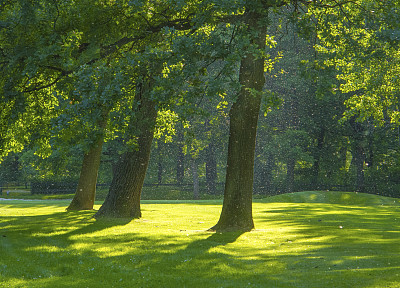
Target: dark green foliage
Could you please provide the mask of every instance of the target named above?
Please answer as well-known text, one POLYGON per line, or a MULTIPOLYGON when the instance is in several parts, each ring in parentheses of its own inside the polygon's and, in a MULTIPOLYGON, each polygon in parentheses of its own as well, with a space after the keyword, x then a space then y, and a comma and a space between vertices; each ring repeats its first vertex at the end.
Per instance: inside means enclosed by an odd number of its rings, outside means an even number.
POLYGON ((56 181, 46 180, 42 180, 36 179, 31 181, 31 194, 70 194, 74 193, 78 182, 77 179, 68 178, 64 178, 56 181))

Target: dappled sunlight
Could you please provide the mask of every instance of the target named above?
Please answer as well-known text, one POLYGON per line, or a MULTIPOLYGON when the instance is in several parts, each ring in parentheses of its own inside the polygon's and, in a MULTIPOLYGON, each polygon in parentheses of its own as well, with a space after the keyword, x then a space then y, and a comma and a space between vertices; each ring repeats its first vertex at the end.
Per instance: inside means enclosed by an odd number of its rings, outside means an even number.
POLYGON ((398 244, 400 211, 397 206, 368 206, 313 203, 275 203, 255 203, 253 212, 256 229, 246 233, 213 233, 205 231, 217 220, 220 209, 219 205, 171 204, 143 204, 143 218, 134 220, 122 219, 92 219, 95 211, 67 212, 61 207, 43 207, 41 203, 31 203, 31 207, 24 206, 18 210, 16 206, 1 210, 0 225, 0 246, 2 257, 0 261, 0 273, 8 283, 17 283, 14 287, 55 287, 60 280, 72 287, 94 287, 90 283, 98 283, 128 287, 133 283, 139 287, 158 286, 173 287, 164 283, 174 283, 174 287, 206 287, 217 281, 221 287, 245 286, 266 287, 386 287, 386 283, 397 283, 400 261, 400 249, 398 244), (338 286, 345 279, 347 286, 338 286))
MULTIPOLYGON (((40 200, 26 200, 22 201, 16 200, 10 200, 6 201, 0 201, 0 207, 7 210, 8 215, 12 215, 13 212, 18 213, 23 212, 25 215, 35 214, 35 209, 41 208, 41 212, 44 214, 46 213, 51 214, 57 211, 64 211, 68 206, 70 202, 69 200, 48 200, 44 201, 40 200), (21 208, 26 208, 22 211, 21 212, 21 208)), ((2 214, 0 208, 0 216, 2 214)))
POLYGON ((65 248, 57 247, 59 246, 47 245, 41 245, 43 246, 28 247, 24 250, 27 252, 45 252, 50 253, 59 252, 63 252, 65 248))

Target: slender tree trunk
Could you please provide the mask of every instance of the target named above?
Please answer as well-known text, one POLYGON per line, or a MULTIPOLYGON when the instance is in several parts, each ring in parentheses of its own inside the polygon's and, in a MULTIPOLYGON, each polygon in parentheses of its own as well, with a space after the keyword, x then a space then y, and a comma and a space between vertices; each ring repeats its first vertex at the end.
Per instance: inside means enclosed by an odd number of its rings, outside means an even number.
POLYGON ((210 143, 208 145, 206 149, 206 183, 207 193, 210 194, 216 194, 217 169, 216 150, 215 142, 216 140, 211 131, 210 123, 207 119, 207 121, 205 121, 205 128, 207 132, 211 135, 210 139, 210 143))
POLYGON ((352 157, 353 155, 352 163, 355 167, 356 171, 355 188, 356 191, 360 192, 364 191, 364 163, 366 159, 365 150, 365 141, 366 141, 364 133, 365 131, 365 126, 355 120, 353 117, 350 121, 351 126, 353 129, 353 134, 352 157))
MULTIPOLYGON (((376 171, 377 168, 375 164, 374 153, 374 141, 373 130, 374 129, 370 128, 370 133, 368 137, 368 145, 367 150, 368 148, 368 156, 369 157, 365 156, 365 162, 366 166, 369 171, 376 171)), ((368 188, 372 193, 377 194, 378 189, 377 185, 377 181, 368 181, 368 188)))
POLYGON ((294 191, 294 178, 295 164, 296 162, 294 158, 290 158, 287 162, 287 166, 286 185, 286 189, 287 193, 295 192, 294 191))
POLYGON ((193 186, 193 198, 195 199, 199 199, 199 182, 198 167, 197 160, 196 158, 192 158, 192 168, 193 186))
POLYGON ((184 136, 183 132, 180 127, 179 129, 178 127, 177 138, 177 156, 176 175, 176 180, 178 185, 182 185, 184 180, 184 162, 185 156, 183 152, 183 146, 184 136))
POLYGON ((90 150, 84 156, 83 162, 81 170, 77 188, 74 197, 67 210, 92 210, 94 205, 98 172, 100 164, 101 155, 103 143, 103 137, 101 136, 90 150))
POLYGON ((322 127, 318 134, 317 141, 317 150, 314 156, 314 161, 312 173, 313 173, 313 188, 315 189, 319 189, 320 185, 319 184, 319 175, 320 165, 321 155, 323 151, 324 140, 325 134, 325 129, 323 128, 322 127))
MULTIPOLYGON (((76 191, 73 199, 67 209, 68 211, 75 210, 75 211, 82 210, 92 210, 94 205, 98 172, 100 164, 103 142, 103 135, 99 135, 97 140, 87 153, 84 156, 81 170, 76 191)), ((99 124, 99 128, 103 131, 105 128, 107 123, 108 111, 106 112, 103 111, 103 118, 99 124)))
POLYGON ((160 185, 162 184, 163 168, 163 163, 162 159, 163 159, 161 151, 161 149, 158 149, 158 156, 157 173, 157 180, 158 185, 160 185))
POLYGON ((154 102, 147 99, 145 93, 149 92, 149 87, 144 91, 140 92, 140 95, 136 95, 140 104, 135 117, 131 122, 129 126, 135 128, 135 137, 137 137, 137 150, 125 152, 119 160, 116 169, 115 174, 111 183, 108 194, 100 210, 96 213, 95 218, 107 217, 122 218, 141 218, 140 199, 141 193, 149 161, 150 157, 151 145, 154 134, 154 128, 157 115, 156 106, 154 102))
POLYGON ((357 145, 355 150, 356 150, 354 154, 354 163, 356 170, 356 191, 361 192, 363 192, 365 187, 364 184, 365 177, 364 176, 364 167, 365 155, 363 147, 361 145, 357 145))
POLYGON ((260 177, 261 187, 260 187, 263 192, 264 195, 273 195, 273 193, 272 176, 275 163, 274 157, 272 153, 268 153, 267 160, 267 162, 262 168, 260 177))
MULTIPOLYGON (((254 155, 256 140, 256 132, 261 100, 261 92, 265 83, 264 72, 264 58, 255 56, 254 52, 250 52, 241 59, 239 75, 239 80, 242 86, 236 101, 232 106, 229 113, 230 119, 230 129, 228 149, 227 170, 223 205, 221 214, 218 223, 210 229, 218 232, 233 231, 248 231, 254 228, 254 224, 252 216, 252 199, 254 167, 254 155)), ((252 35, 252 44, 257 48, 264 51, 266 38, 266 27, 260 24, 261 21, 264 16, 256 12, 246 12, 245 19, 248 31, 248 35, 252 35)))
POLYGON ((217 163, 216 159, 215 146, 214 142, 211 142, 208 146, 206 152, 206 178, 207 192, 210 194, 216 194, 217 169, 217 163))

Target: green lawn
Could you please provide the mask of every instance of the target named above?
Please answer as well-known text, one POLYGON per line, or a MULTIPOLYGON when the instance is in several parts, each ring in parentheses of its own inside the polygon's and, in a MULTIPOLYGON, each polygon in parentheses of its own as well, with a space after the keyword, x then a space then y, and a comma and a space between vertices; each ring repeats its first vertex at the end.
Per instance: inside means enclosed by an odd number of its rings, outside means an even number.
POLYGON ((95 212, 66 212, 67 200, 25 201, 0 201, 0 287, 308 287, 400 287, 400 200, 364 194, 332 192, 301 192, 262 199, 254 203, 254 217, 256 230, 246 233, 213 234, 205 231, 217 222, 221 207, 221 201, 143 201, 143 219, 130 221, 118 220, 95 221, 92 217, 95 212))

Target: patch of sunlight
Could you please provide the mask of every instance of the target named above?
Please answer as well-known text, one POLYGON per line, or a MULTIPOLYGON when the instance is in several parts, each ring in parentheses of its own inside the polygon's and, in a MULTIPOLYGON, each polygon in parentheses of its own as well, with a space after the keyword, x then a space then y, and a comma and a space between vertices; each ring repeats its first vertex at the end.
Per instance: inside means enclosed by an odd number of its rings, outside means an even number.
POLYGON ((351 199, 351 198, 350 194, 343 194, 345 193, 341 194, 340 200, 341 199, 343 201, 347 201, 351 199))
MULTIPOLYGON (((393 281, 386 281, 385 280, 384 285, 377 284, 380 286, 377 286, 376 284, 368 286, 365 286, 365 288, 375 288, 379 287, 379 288, 383 287, 388 288, 399 288, 400 286, 400 281, 396 280, 393 281)), ((397 279, 399 276, 400 278, 400 273, 396 274, 397 279)), ((380 280, 376 281, 379 282, 379 281, 380 280)))
POLYGON ((350 205, 399 205, 400 202, 399 199, 370 194, 354 192, 326 191, 305 191, 301 192, 288 193, 269 197, 257 201, 265 203, 324 203, 329 204, 350 205))
MULTIPOLYGON (((389 267, 385 265, 383 266, 379 263, 378 262, 377 267, 364 267, 354 266, 353 264, 352 268, 349 267, 348 269, 356 270, 361 272, 377 272, 381 273, 385 272, 386 273, 391 271, 398 272, 399 272, 396 276, 400 276, 400 270, 400 266, 391 266, 389 267)), ((383 287, 388 287, 386 286, 385 286, 383 287)), ((397 287, 399 287, 398 285, 397 287)))
POLYGON ((331 263, 329 264, 333 265, 337 265, 338 266, 343 264, 346 262, 343 260, 334 260, 329 262, 331 263))
POLYGON ((13 203, 7 203, 7 205, 0 203, 0 207, 1 207, 3 212, 6 211, 8 216, 21 216, 21 214, 26 215, 48 215, 60 212, 65 212, 67 205, 63 206, 60 202, 59 205, 50 205, 53 203, 47 203, 44 201, 36 200, 38 201, 9 201, 13 203))
POLYGON ((56 246, 50 245, 40 245, 42 246, 31 247, 27 247, 25 250, 25 251, 30 252, 61 252, 65 250, 65 248, 61 248, 56 246))
POLYGON ((61 229, 56 231, 50 232, 41 232, 31 233, 32 237, 49 237, 60 236, 69 233, 70 231, 74 231, 76 229, 61 229))
POLYGON ((374 255, 366 255, 362 256, 359 255, 355 256, 347 256, 346 259, 347 260, 360 261, 365 260, 369 260, 374 259, 377 257, 374 255))
POLYGON ((94 247, 90 248, 90 251, 93 251, 98 257, 103 258, 115 257, 127 255, 129 253, 133 250, 135 250, 130 247, 125 247, 125 248, 121 246, 112 248, 110 247, 106 247, 102 246, 104 247, 94 247))
POLYGON ((131 227, 122 225, 122 226, 107 227, 101 228, 103 227, 99 226, 97 231, 90 231, 90 228, 86 228, 89 230, 78 234, 69 236, 69 240, 71 240, 75 241, 80 240, 97 239, 101 237, 109 237, 111 234, 113 238, 114 238, 118 236, 128 235, 130 233, 134 233, 135 231, 134 227, 132 225, 131 227))
MULTIPOLYGON (((29 279, 24 280, 26 279, 12 278, 8 278, 7 281, 8 286, 0 286, 1 287, 28 287, 29 279)), ((0 278, 0 285, 5 279, 0 278)))
POLYGON ((310 194, 309 199, 311 201, 315 201, 317 199, 317 195, 315 194, 310 194))

